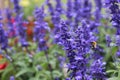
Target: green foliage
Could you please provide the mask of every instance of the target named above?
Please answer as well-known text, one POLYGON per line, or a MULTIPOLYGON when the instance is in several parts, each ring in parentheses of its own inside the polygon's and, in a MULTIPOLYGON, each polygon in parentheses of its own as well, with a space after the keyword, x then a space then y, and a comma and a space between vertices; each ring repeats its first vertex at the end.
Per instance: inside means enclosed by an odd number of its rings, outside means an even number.
MULTIPOLYGON (((34 53, 33 57, 29 57, 29 55, 25 52, 21 50, 20 52, 13 54, 11 54, 11 56, 13 60, 13 62, 9 62, 9 63, 6 69, 0 72, 1 74, 0 80, 9 80, 9 77, 13 75, 15 76, 16 80, 41 80, 39 79, 44 80, 51 80, 51 73, 48 66, 48 62, 46 58, 45 53, 43 52, 34 53), (38 69, 37 66, 40 66, 41 68, 42 69, 38 69)), ((58 60, 55 53, 59 51, 59 53, 58 54, 62 56, 64 55, 64 51, 60 47, 56 45, 51 45, 53 46, 49 48, 48 53, 49 61, 52 66, 53 70, 52 72, 54 76, 53 75, 54 79, 56 77, 60 77, 62 79, 63 74, 61 72, 59 68, 59 65, 58 60)), ((30 47, 28 48, 32 50, 33 49, 35 49, 33 48, 37 46, 34 46, 36 44, 32 43, 31 42, 31 46, 32 44, 34 45, 30 47)), ((9 60, 5 60, 3 61, 7 61, 9 60)), ((15 48, 17 48, 16 46, 15 48)))

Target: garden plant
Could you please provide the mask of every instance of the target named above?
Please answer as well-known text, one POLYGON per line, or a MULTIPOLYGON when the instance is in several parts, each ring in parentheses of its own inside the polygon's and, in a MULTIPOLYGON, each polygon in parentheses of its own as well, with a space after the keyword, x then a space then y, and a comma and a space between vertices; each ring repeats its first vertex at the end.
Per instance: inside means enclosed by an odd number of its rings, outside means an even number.
POLYGON ((0 10, 0 80, 120 80, 120 0, 10 0, 11 6, 0 10))

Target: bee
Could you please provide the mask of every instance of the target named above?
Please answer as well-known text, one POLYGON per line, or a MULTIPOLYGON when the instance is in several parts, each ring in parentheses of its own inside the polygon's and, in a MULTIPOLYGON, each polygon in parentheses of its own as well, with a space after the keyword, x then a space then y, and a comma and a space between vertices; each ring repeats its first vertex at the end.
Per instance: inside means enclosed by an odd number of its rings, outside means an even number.
POLYGON ((97 48, 97 42, 93 41, 92 43, 91 41, 92 47, 93 48, 97 48))

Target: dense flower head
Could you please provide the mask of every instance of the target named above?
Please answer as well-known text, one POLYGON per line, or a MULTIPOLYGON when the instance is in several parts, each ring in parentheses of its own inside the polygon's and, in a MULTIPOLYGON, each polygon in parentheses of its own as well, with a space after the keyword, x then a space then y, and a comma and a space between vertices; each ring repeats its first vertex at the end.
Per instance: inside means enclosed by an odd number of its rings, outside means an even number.
MULTIPOLYGON (((97 54, 97 53, 100 55, 96 55, 99 57, 95 58, 89 58, 92 56, 93 57, 95 57, 91 53, 91 42, 96 41, 97 39, 97 37, 95 37, 93 32, 97 32, 96 31, 97 28, 100 24, 93 21, 89 21, 91 16, 91 6, 92 8, 91 2, 87 0, 83 1, 83 3, 85 4, 81 5, 81 1, 78 0, 74 1, 74 7, 71 0, 68 0, 67 14, 68 13, 70 13, 66 15, 69 21, 62 21, 59 27, 59 30, 58 34, 55 35, 58 40, 58 44, 63 46, 63 48, 66 52, 67 57, 69 61, 67 65, 68 65, 68 72, 70 72, 69 78, 66 78, 71 80, 73 77, 76 80, 93 80, 94 78, 90 73, 89 70, 90 66, 86 66, 91 64, 88 62, 92 60, 97 62, 101 57, 102 55, 99 53, 101 53, 100 48, 97 48, 94 53, 97 54), (74 27, 74 28, 68 26, 72 26, 74 25, 69 25, 69 23, 75 24, 74 27), (76 16, 73 18, 74 22, 73 20, 72 22, 72 16, 76 16), (82 24, 83 25, 79 26, 79 23, 82 24), (73 8, 75 12, 77 13, 73 12, 73 8), (82 18, 83 20, 82 22, 81 20, 82 18), (87 55, 91 55, 91 56, 87 56, 87 55), (81 21, 81 23, 79 22, 81 21)), ((97 8, 96 12, 99 8, 99 14, 100 12, 101 5, 97 8)), ((104 75, 105 72, 102 73, 102 71, 101 71, 101 75, 104 75)), ((98 68, 99 68, 99 66, 95 67, 98 68)), ((95 77, 96 80, 98 78, 96 77, 95 77)), ((95 72, 97 73, 97 69, 95 72)), ((104 66, 100 67, 103 68, 103 67, 104 66)), ((105 77, 101 78, 104 79, 104 78, 105 77)), ((95 18, 98 19, 100 18, 95 18)), ((99 74, 98 76, 100 77, 99 74)), ((98 16, 97 14, 96 16, 98 16)), ((101 62, 102 64, 102 61, 101 62)))
MULTIPOLYGON (((89 73, 89 66, 87 66, 89 63, 90 56, 89 57, 86 55, 90 55, 91 44, 92 41, 96 41, 96 39, 90 29, 90 25, 89 24, 88 25, 86 21, 82 21, 82 26, 78 26, 78 28, 74 31, 72 32, 67 25, 65 21, 62 21, 61 23, 59 36, 59 40, 58 44, 62 45, 64 49, 66 52, 67 58, 68 56, 69 61, 67 65, 68 65, 68 72, 70 72, 70 76, 69 74, 70 79, 75 78, 73 79, 80 80, 84 80, 82 79, 88 80, 92 80, 92 78, 90 74, 89 73)), ((102 76, 102 73, 101 74, 102 76)))
POLYGON ((102 58, 99 59, 94 61, 91 66, 91 71, 90 72, 92 75, 93 79, 99 79, 106 80, 105 75, 106 75, 105 70, 105 64, 107 63, 103 62, 102 63, 102 58))
MULTIPOLYGON (((66 59, 67 63, 67 71, 69 75, 67 76, 66 80, 106 80, 106 75, 105 68, 106 64, 104 61, 104 56, 103 58, 104 53, 105 53, 103 48, 101 46, 103 44, 97 44, 97 42, 99 38, 97 34, 99 34, 98 27, 102 25, 103 26, 105 26, 101 24, 102 17, 101 12, 103 6, 102 4, 102 0, 94 0, 95 4, 95 10, 93 9, 94 5, 92 5, 92 0, 67 0, 67 5, 64 10, 61 0, 55 0, 56 2, 55 7, 50 1, 52 0, 46 0, 46 4, 48 7, 48 15, 50 12, 50 16, 53 28, 51 34, 49 33, 51 31, 49 27, 49 25, 45 20, 46 15, 44 11, 45 11, 44 5, 43 4, 40 8, 36 7, 33 15, 35 19, 34 24, 33 32, 34 34, 33 41, 35 41, 37 45, 37 47, 39 51, 44 51, 45 53, 45 57, 46 55, 48 59, 48 54, 47 54, 49 46, 49 42, 47 42, 50 37, 48 36, 49 34, 52 35, 52 39, 54 36, 54 39, 55 43, 62 47, 65 52, 66 56, 67 59, 61 56, 57 56, 58 59, 60 64, 59 67, 62 68, 65 63, 64 62, 66 59), (61 19, 64 15, 66 20, 61 19), (92 14, 92 11, 94 11, 94 14, 92 14)), ((24 24, 28 24, 28 22, 23 20, 23 15, 21 5, 20 7, 19 2, 21 0, 11 0, 14 4, 14 10, 16 14, 15 16, 15 20, 14 24, 10 21, 12 20, 11 13, 7 8, 6 13, 8 21, 7 23, 8 29, 8 33, 14 32, 15 30, 16 27, 16 32, 15 36, 17 35, 22 46, 22 47, 26 47, 26 51, 29 44, 27 40, 27 36, 26 32, 27 28, 24 24)), ((116 27, 115 44, 118 48, 118 50, 115 55, 119 58, 120 58, 120 21, 120 11, 118 3, 120 2, 120 0, 106 0, 106 4, 108 7, 110 11, 111 16, 111 20, 112 26, 116 27)), ((8 36, 9 36, 4 29, 2 22, 2 17, 0 14, 0 48, 4 50, 8 47, 8 36)), ((110 35, 106 35, 105 40, 103 40, 103 42, 107 44, 108 47, 111 47, 111 44, 112 40, 110 35)), ((12 62, 12 59, 8 54, 4 56, 12 62)), ((40 65, 36 65, 37 70, 39 71, 41 70, 41 66, 40 65)), ((14 80, 15 78, 16 77, 12 76, 11 75, 10 80, 14 80)), ((56 77, 55 80, 59 80, 59 77, 56 77)), ((48 66, 51 65, 48 61, 48 66)), ((52 43, 52 47, 53 46, 52 42, 51 44, 50 42, 50 47, 52 43)))
POLYGON ((120 57, 120 49, 118 49, 118 51, 116 53, 116 57, 120 57))

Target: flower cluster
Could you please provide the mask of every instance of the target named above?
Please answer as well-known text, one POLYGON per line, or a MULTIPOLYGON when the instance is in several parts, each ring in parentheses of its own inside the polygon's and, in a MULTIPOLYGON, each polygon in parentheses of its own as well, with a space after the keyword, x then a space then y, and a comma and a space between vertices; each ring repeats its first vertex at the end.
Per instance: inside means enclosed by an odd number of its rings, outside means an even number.
POLYGON ((42 8, 36 8, 34 13, 36 21, 35 20, 34 34, 34 41, 38 42, 38 47, 40 51, 44 51, 47 50, 47 47, 45 38, 47 31, 50 31, 50 29, 48 25, 44 20, 44 15, 45 17, 44 10, 44 6, 40 7, 42 8))
MULTIPOLYGON (((118 3, 120 3, 120 0, 108 0, 110 1, 106 0, 106 4, 108 7, 110 11, 110 13, 112 17, 111 18, 111 22, 113 26, 116 30, 115 40, 116 38, 115 42, 116 41, 115 43, 118 48, 118 51, 116 52, 116 56, 119 57, 120 41, 120 19, 119 21, 120 17, 120 9, 118 3)), ((107 44, 108 42, 109 44, 113 41, 109 38, 111 37, 108 37, 109 40, 107 40, 107 44)), ((115 59, 114 58, 114 60, 115 60, 115 59)))
MULTIPOLYGON (((87 0, 85 0, 83 5, 81 5, 82 2, 78 0, 75 0, 73 5, 72 1, 68 0, 67 4, 68 4, 66 15, 66 17, 69 19, 65 21, 61 21, 61 23, 58 23, 58 29, 56 30, 59 30, 55 36, 55 37, 57 40, 59 45, 62 45, 64 49, 66 52, 67 57, 69 61, 67 65, 68 65, 68 72, 70 72, 69 78, 67 79, 71 79, 74 78, 76 80, 87 80, 98 79, 102 76, 104 76, 100 79, 104 80, 105 78, 105 63, 101 60, 103 60, 102 55, 98 52, 101 51, 101 48, 98 47, 91 52, 91 43, 97 40, 97 37, 94 36, 94 30, 97 29, 98 25, 98 23, 94 23, 97 21, 91 21, 91 9, 92 7, 91 2, 90 2, 87 0), (93 65, 89 65, 90 61, 93 61, 93 65), (97 58, 93 55, 98 54, 97 56, 98 56, 97 58), (100 69, 100 72, 98 72, 98 69, 100 69), (78 24, 82 24, 81 26, 78 24), (76 16, 73 18, 71 17, 76 16), (96 67, 96 69, 93 68, 96 67), (68 13, 70 14, 67 14, 68 13), (83 13, 85 14, 82 14, 83 13), (102 63, 104 64, 101 64, 102 63), (97 75, 98 74, 100 75, 97 75)), ((101 6, 102 5, 98 6, 99 12, 100 14, 101 6)), ((97 17, 96 19, 98 20, 97 17)), ((100 1, 99 3, 101 3, 100 1)), ((55 22, 54 20, 53 22, 55 22)))
MULTIPOLYGON (((91 53, 91 42, 96 41, 96 39, 94 35, 93 34, 90 29, 90 25, 88 25, 86 21, 82 21, 82 26, 78 26, 78 28, 73 32, 70 31, 68 26, 67 25, 65 21, 61 22, 60 32, 59 35, 59 39, 60 39, 58 44, 62 45, 63 47, 64 45, 64 49, 66 52, 67 58, 69 59, 68 66, 68 72, 70 72, 70 76, 69 74, 70 79, 74 78, 76 80, 91 80, 95 78, 96 79, 100 79, 95 75, 90 73, 90 70, 94 69, 92 68, 94 67, 99 68, 99 66, 94 65, 90 65, 89 63, 91 60, 95 60, 94 64, 98 64, 97 63, 98 60, 100 63, 100 64, 98 63, 100 66, 100 70, 101 69, 104 69, 105 63, 103 66, 101 63, 102 59, 100 60, 98 59, 102 58, 101 57, 97 59, 96 60, 90 57, 91 53), (91 66, 86 66, 89 65, 91 66), (95 76, 92 76, 93 75, 95 76)), ((104 70, 103 70, 100 72, 99 72, 96 70, 94 70, 94 74, 95 72, 99 74, 100 74, 99 77, 102 75, 106 75, 105 74, 104 70)), ((103 80, 106 77, 102 77, 103 80)))
POLYGON ((7 8, 6 11, 6 16, 8 29, 8 37, 12 38, 16 36, 16 30, 14 29, 16 29, 13 24, 14 23, 12 15, 12 11, 11 10, 7 8))
POLYGON ((21 12, 22 10, 20 6, 19 5, 19 0, 12 0, 12 1, 14 4, 14 10, 16 13, 16 20, 15 25, 17 29, 19 37, 21 38, 19 39, 22 46, 23 47, 27 47, 29 45, 27 41, 26 33, 26 29, 27 29, 23 24, 26 22, 24 21, 23 20, 23 13, 21 12))
POLYGON ((111 12, 110 12, 112 15, 111 21, 113 26, 115 27, 117 31, 116 34, 119 35, 120 35, 120 25, 119 27, 120 21, 119 20, 120 16, 119 13, 120 15, 120 10, 118 4, 116 4, 120 1, 118 0, 106 0, 106 4, 109 8, 111 12))

